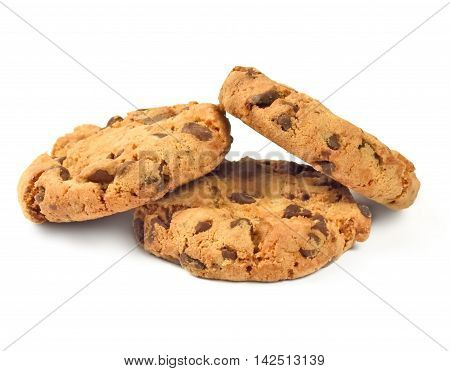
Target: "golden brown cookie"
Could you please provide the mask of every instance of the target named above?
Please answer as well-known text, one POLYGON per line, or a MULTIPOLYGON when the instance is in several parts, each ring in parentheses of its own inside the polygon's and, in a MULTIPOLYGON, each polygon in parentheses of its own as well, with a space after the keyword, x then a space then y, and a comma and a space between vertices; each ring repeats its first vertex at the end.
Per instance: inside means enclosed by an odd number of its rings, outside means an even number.
POLYGON ((36 158, 23 174, 18 185, 19 201, 26 217, 37 223, 81 221, 97 218, 128 210, 161 197, 166 193, 185 183, 197 178, 209 172, 219 165, 228 151, 231 143, 229 123, 221 109, 213 104, 190 104, 140 110, 129 113, 123 120, 120 116, 115 116, 108 121, 107 126, 103 128, 93 125, 83 125, 76 128, 73 132, 58 139, 53 148, 51 155, 43 154, 36 158))
POLYGON ((393 209, 401 209, 410 206, 416 198, 419 188, 419 183, 414 171, 414 165, 398 152, 391 150, 376 138, 332 113, 318 101, 289 87, 275 82, 254 68, 235 67, 227 78, 222 87, 219 99, 226 110, 274 142, 310 164, 316 169, 328 175, 350 188, 368 197, 393 209))
POLYGON ((353 245, 354 241, 363 241, 368 237, 371 224, 370 210, 366 206, 355 203, 348 189, 311 167, 283 161, 259 161, 246 158, 236 162, 226 161, 210 174, 181 187, 157 201, 142 206, 135 211, 134 226, 136 238, 145 249, 155 255, 179 264, 196 276, 207 278, 237 281, 274 281, 298 278, 314 272, 338 257, 353 245))

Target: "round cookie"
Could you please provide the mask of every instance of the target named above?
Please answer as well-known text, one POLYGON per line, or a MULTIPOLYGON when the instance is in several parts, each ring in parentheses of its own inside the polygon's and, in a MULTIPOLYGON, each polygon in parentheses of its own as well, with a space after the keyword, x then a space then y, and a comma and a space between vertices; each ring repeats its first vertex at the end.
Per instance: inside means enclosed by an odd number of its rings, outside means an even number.
POLYGON ((254 68, 235 67, 227 78, 222 87, 219 98, 225 109, 248 125, 285 149, 309 163, 316 169, 328 175, 350 188, 392 209, 401 209, 410 206, 416 198, 419 188, 419 183, 414 171, 414 165, 399 153, 390 149, 376 138, 332 113, 318 101, 289 87, 275 82, 254 68))
POLYGON ((348 189, 309 166, 283 161, 260 161, 246 158, 236 162, 225 161, 213 172, 170 193, 160 200, 145 205, 137 209, 134 216, 134 229, 137 240, 148 251, 155 255, 179 264, 194 275, 200 277, 236 281, 274 281, 298 278, 314 272, 338 257, 353 245, 354 241, 364 241, 368 237, 371 224, 370 210, 366 206, 355 203, 348 189))
POLYGON ((221 163, 230 146, 231 142, 229 123, 220 107, 210 104, 198 104, 194 102, 184 105, 140 110, 129 113, 124 120, 119 116, 112 117, 104 128, 93 125, 83 125, 75 128, 73 132, 58 139, 53 148, 51 155, 43 154, 36 158, 23 174, 18 185, 19 201, 26 217, 37 223, 81 221, 97 218, 128 210, 157 199, 180 185, 202 176, 212 170, 221 163))

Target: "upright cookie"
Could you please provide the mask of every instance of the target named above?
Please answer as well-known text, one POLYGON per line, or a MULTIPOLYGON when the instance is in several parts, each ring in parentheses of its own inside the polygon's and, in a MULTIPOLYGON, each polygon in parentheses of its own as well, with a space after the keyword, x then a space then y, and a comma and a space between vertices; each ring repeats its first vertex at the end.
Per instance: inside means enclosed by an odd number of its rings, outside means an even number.
POLYGON ((371 220, 370 210, 365 206, 356 204, 347 188, 308 166, 285 161, 261 161, 245 158, 238 162, 225 162, 210 174, 183 186, 159 200, 138 208, 135 212, 134 227, 136 237, 146 250, 167 260, 178 263, 193 274, 200 277, 236 281, 274 281, 297 278, 314 272, 338 257, 353 245, 354 241, 364 241, 369 235, 371 220))
POLYGON ((43 154, 36 158, 23 174, 18 185, 19 201, 25 215, 34 222, 65 222, 89 220, 128 210, 161 197, 166 193, 185 183, 197 178, 209 172, 219 165, 228 151, 231 143, 229 123, 221 109, 213 104, 190 104, 139 110, 129 113, 124 120, 119 116, 112 117, 104 128, 93 125, 83 125, 75 128, 73 132, 58 139, 53 148, 51 155, 43 154))
POLYGON ((416 198, 419 187, 419 182, 415 175, 414 165, 398 152, 391 150, 376 138, 332 113, 318 101, 305 94, 271 80, 255 68, 235 67, 227 78, 222 87, 219 99, 226 110, 271 140, 312 165, 316 169, 328 175, 350 188, 368 197, 393 209, 401 209, 410 206, 416 198))

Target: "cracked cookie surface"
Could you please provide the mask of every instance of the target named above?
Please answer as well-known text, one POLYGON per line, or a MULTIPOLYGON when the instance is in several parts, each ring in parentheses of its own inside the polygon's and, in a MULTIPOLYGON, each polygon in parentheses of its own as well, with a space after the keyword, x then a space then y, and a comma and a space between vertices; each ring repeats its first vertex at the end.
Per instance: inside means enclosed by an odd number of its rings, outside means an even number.
POLYGON ((74 131, 58 139, 54 145, 51 155, 45 154, 39 155, 23 173, 18 186, 19 201, 26 217, 37 223, 48 221, 59 222, 82 221, 101 217, 128 210, 161 197, 166 193, 185 183, 195 179, 209 172, 221 163, 231 144, 229 123, 221 109, 213 104, 198 104, 194 102, 188 104, 138 110, 130 113, 124 118, 117 116, 112 117, 104 128, 93 125, 83 125, 76 127, 74 131))
POLYGON ((313 273, 338 257, 352 246, 355 241, 364 241, 370 235, 371 215, 367 206, 356 204, 347 188, 309 166, 283 161, 262 161, 245 158, 237 162, 225 161, 211 173, 181 187, 155 202, 150 203, 136 209, 134 216, 134 231, 137 240, 145 249, 155 255, 179 264, 194 275, 200 277, 236 281, 274 281, 297 278, 313 273))
POLYGON ((348 187, 392 209, 401 209, 410 206, 416 198, 420 185, 415 173, 414 165, 399 153, 390 149, 373 136, 334 114, 316 100, 291 88, 271 80, 255 68, 235 67, 227 78, 222 87, 219 98, 226 110, 274 142, 313 166, 317 170, 327 174, 348 187))

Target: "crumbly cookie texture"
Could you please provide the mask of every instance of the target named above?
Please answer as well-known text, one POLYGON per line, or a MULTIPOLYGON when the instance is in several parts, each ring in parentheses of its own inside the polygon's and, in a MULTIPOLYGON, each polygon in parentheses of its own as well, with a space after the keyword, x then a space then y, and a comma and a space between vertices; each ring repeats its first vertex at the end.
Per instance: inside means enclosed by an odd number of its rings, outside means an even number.
POLYGON ((222 87, 219 98, 226 110, 271 140, 312 165, 315 169, 324 173, 350 188, 392 209, 401 209, 410 206, 416 198, 420 183, 416 177, 414 165, 398 152, 391 150, 376 138, 332 113, 318 101, 291 88, 271 80, 255 68, 235 67, 228 76, 222 87))
POLYGON ((18 189, 19 201, 26 217, 37 223, 81 221, 102 217, 131 209, 161 197, 178 186, 197 178, 211 171, 221 163, 231 144, 229 123, 220 107, 210 104, 198 104, 193 102, 188 104, 140 110, 129 113, 124 119, 119 116, 112 117, 104 128, 93 125, 84 125, 76 127, 74 131, 58 139, 53 148, 51 155, 43 154, 36 158, 23 174, 19 182, 18 189))
POLYGON ((297 278, 313 273, 338 257, 353 245, 354 241, 365 241, 369 235, 371 223, 371 215, 367 206, 355 203, 348 189, 309 166, 283 161, 260 161, 246 158, 236 162, 225 161, 210 174, 183 186, 159 200, 145 205, 137 209, 134 216, 134 229, 137 240, 148 251, 155 255, 179 264, 194 275, 200 277, 236 281, 274 281, 297 278))

